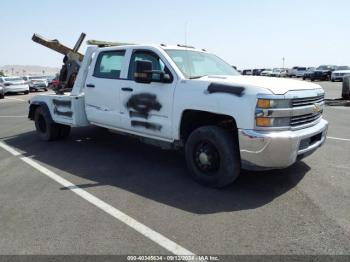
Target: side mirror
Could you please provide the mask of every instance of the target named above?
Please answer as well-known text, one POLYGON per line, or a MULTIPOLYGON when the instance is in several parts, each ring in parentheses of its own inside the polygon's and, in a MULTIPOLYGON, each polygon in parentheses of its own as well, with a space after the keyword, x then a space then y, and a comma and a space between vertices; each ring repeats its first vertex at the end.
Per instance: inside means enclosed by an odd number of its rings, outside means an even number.
POLYGON ((164 73, 162 78, 162 82, 165 83, 172 83, 172 79, 170 75, 165 73, 164 73))
POLYGON ((135 61, 135 65, 134 80, 138 83, 144 83, 148 84, 152 82, 152 62, 148 61, 135 61))

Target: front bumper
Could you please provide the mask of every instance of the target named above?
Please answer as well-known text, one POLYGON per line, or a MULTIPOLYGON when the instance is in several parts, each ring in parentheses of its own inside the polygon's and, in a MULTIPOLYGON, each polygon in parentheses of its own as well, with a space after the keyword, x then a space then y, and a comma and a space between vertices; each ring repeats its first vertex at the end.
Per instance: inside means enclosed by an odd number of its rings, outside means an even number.
POLYGON ((35 89, 39 90, 40 89, 44 89, 48 87, 44 84, 32 84, 28 86, 31 88, 29 89, 35 89))
POLYGON ((331 79, 333 81, 343 81, 345 76, 332 76, 331 79))
POLYGON ((242 165, 243 169, 257 170, 262 169, 279 169, 288 167, 300 159, 311 154, 325 142, 328 128, 328 122, 322 118, 319 123, 311 127, 303 129, 291 131, 262 131, 239 129, 238 135, 239 137, 240 150, 242 165))

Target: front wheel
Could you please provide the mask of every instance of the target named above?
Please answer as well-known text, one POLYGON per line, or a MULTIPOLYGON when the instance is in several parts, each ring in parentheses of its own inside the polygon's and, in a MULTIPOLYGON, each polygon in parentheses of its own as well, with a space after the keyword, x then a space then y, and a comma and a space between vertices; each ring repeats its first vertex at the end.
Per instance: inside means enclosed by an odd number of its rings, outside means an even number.
POLYGON ((234 181, 240 175, 240 158, 238 144, 235 138, 235 134, 217 126, 203 126, 193 131, 186 142, 185 151, 187 165, 193 178, 200 183, 211 187, 220 188, 228 185, 234 181))

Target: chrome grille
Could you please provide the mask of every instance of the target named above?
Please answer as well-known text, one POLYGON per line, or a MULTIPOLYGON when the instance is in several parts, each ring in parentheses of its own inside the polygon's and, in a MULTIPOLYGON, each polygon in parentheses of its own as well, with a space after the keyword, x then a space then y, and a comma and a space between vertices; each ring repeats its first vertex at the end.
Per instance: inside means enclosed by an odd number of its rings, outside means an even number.
POLYGON ((295 107, 307 106, 314 105, 316 103, 320 103, 324 101, 324 95, 319 95, 321 96, 310 97, 302 98, 298 98, 292 99, 292 106, 295 107))
POLYGON ((321 118, 322 114, 322 112, 318 112, 320 113, 316 113, 303 115, 291 117, 291 121, 290 124, 293 128, 294 127, 311 123, 321 118))

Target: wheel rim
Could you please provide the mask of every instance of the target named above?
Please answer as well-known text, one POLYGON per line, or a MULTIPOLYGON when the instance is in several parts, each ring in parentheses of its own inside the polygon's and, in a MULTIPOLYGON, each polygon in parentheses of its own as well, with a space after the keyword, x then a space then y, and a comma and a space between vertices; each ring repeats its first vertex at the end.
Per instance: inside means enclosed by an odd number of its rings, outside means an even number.
POLYGON ((43 116, 43 115, 40 114, 38 118, 38 127, 40 132, 42 133, 46 133, 47 128, 46 127, 46 122, 43 116))
POLYGON ((220 158, 219 153, 217 149, 211 142, 207 141, 201 141, 196 145, 193 156, 194 157, 194 161, 196 166, 199 170, 207 175, 211 175, 211 174, 219 169, 220 165, 220 158))

